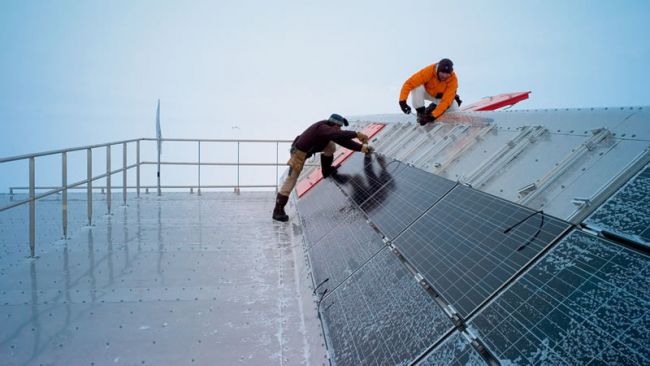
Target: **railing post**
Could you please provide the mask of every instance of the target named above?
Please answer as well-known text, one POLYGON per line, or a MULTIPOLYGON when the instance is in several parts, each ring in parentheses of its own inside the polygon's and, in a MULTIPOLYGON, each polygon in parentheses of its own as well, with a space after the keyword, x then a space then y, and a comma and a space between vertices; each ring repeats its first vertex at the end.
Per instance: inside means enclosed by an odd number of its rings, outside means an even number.
POLYGON ((92 211, 93 207, 92 196, 92 149, 88 147, 87 152, 87 208, 88 226, 92 226, 92 211))
POLYGON ((67 179, 67 152, 62 152, 62 189, 63 187, 62 196, 62 215, 63 235, 64 240, 67 238, 68 220, 68 202, 67 179))
POLYGON ((107 209, 109 215, 111 212, 111 202, 112 198, 111 195, 111 146, 110 144, 106 146, 106 184, 107 190, 106 195, 107 209))
POLYGON ((237 144, 237 184, 236 193, 239 194, 240 192, 240 148, 240 142, 238 139, 237 144))
POLYGON ((198 188, 197 193, 200 197, 201 193, 201 142, 202 141, 198 140, 198 188))
POLYGON ((125 207, 127 204, 127 169, 127 147, 126 143, 123 143, 123 180, 123 203, 125 207))
POLYGON ((279 177, 279 142, 276 141, 276 195, 278 192, 279 186, 278 188, 279 181, 278 183, 279 177))
POLYGON ((136 143, 136 186, 137 196, 139 199, 140 195, 140 141, 139 139, 136 143))
POLYGON ((33 258, 35 257, 35 202, 35 158, 30 156, 29 165, 29 195, 30 199, 29 210, 29 223, 30 257, 33 258))

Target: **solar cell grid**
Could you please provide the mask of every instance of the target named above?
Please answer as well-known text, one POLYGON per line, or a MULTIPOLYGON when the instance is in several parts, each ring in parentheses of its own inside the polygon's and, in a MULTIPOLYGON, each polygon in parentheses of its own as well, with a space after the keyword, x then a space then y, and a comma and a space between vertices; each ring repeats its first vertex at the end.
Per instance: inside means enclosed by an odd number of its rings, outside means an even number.
POLYGON ((594 225, 643 243, 650 246, 650 167, 646 167, 645 169, 629 182, 591 215, 586 221, 587 224, 594 225))
POLYGON ((480 304, 567 228, 569 224, 558 219, 540 214, 529 216, 534 211, 463 186, 457 186, 393 241, 405 257, 445 299, 457 309, 462 316, 467 316, 480 304))
POLYGON ((372 195, 362 204, 361 208, 366 211, 369 217, 389 239, 395 239, 404 229, 455 186, 454 182, 399 162, 395 161, 386 169, 392 172, 392 180, 372 195))
POLYGON ((303 231, 310 245, 314 244, 344 220, 352 211, 356 209, 335 184, 329 179, 325 179, 315 186, 302 197, 298 201, 297 205, 298 211, 302 219, 303 231))
POLYGON ((356 270, 372 256, 385 246, 381 236, 367 223, 365 217, 361 211, 353 211, 344 221, 343 223, 335 228, 316 244, 309 248, 309 256, 311 261, 312 271, 316 285, 328 280, 322 286, 321 292, 326 288, 333 289, 356 270))
POLYGON ((429 295, 422 289, 394 255, 386 248, 380 252, 344 283, 324 298, 320 305, 326 332, 336 365, 368 365, 407 364, 425 350, 429 346, 452 328, 452 324, 447 316, 429 295))
POLYGON ((475 330, 493 353, 504 362, 523 364, 650 364, 650 284, 647 277, 650 272, 650 257, 646 255, 579 231, 574 231, 485 308, 470 320, 470 328, 475 330))

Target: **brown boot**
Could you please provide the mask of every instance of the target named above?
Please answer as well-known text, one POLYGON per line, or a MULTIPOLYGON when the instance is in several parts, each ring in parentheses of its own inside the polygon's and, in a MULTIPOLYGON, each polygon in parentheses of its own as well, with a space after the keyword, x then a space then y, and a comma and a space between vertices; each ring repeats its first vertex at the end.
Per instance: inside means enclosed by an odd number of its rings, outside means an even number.
POLYGON ((276 199, 276 204, 274 209, 273 212, 272 218, 275 220, 279 221, 284 222, 288 221, 288 215, 285 213, 284 208, 288 201, 289 196, 285 196, 279 193, 278 192, 276 199))

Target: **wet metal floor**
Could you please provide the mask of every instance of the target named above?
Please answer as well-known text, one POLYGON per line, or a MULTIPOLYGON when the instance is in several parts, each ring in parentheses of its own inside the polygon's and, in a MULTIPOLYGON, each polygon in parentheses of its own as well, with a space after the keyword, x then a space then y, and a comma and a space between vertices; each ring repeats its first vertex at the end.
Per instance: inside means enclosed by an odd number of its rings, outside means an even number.
POLYGON ((293 223, 274 223, 270 217, 275 198, 272 192, 245 192, 240 195, 229 193, 209 193, 199 196, 182 193, 164 193, 162 197, 146 194, 140 199, 129 199, 127 206, 113 205, 113 215, 102 215, 93 226, 76 230, 68 240, 60 240, 33 259, 18 257, 0 275, 0 365, 294 365, 327 363, 320 327, 309 285, 299 230, 293 223))

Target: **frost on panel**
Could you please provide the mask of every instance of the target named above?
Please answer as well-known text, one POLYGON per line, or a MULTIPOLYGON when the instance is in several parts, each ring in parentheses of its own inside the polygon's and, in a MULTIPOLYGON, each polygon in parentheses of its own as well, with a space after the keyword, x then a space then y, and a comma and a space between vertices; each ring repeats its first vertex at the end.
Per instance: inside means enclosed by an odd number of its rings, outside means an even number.
POLYGON ((620 191, 615 194, 592 215, 587 221, 588 224, 593 225, 650 245, 650 167, 646 167, 643 171, 624 186, 620 191))
POLYGON ((472 347, 466 339, 459 333, 456 332, 446 340, 446 341, 435 348, 419 365, 433 366, 436 365, 466 365, 471 366, 486 365, 486 363, 476 351, 472 347))
POLYGON ((503 364, 546 364, 550 365, 569 364, 650 364, 650 283, 647 279, 650 274, 650 257, 600 238, 577 231, 570 235, 472 320, 472 329, 503 364))

